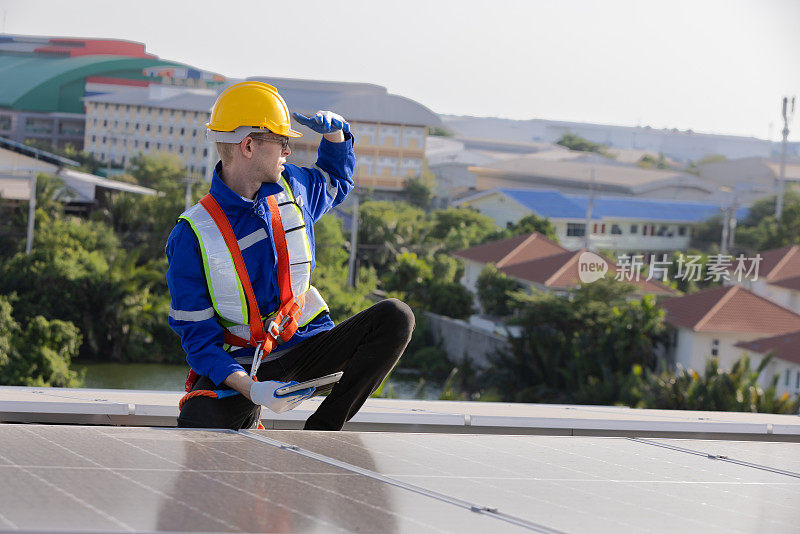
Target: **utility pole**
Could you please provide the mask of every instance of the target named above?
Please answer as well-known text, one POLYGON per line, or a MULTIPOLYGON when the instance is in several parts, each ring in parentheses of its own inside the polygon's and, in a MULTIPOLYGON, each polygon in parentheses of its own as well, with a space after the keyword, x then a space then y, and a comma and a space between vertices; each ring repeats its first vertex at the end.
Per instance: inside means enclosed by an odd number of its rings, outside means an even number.
POLYGON ((350 250, 348 265, 348 283, 350 287, 355 288, 357 280, 356 271, 356 262, 357 240, 358 229, 359 209, 359 195, 353 190, 353 205, 351 225, 350 250))
POLYGON ((36 200, 37 178, 36 172, 32 172, 30 176, 30 192, 28 216, 28 223, 26 245, 26 254, 30 254, 32 250, 35 222, 36 200))
POLYGON ((588 201, 586 216, 584 243, 584 248, 588 250, 590 245, 590 229, 591 219, 593 208, 594 197, 595 181, 595 169, 593 166, 590 171, 591 180, 590 183, 590 193, 588 201))
POLYGON ((185 193, 185 210, 188 210, 192 205, 192 185, 197 181, 192 177, 187 175, 182 181, 186 184, 185 193))
POLYGON ((789 132, 788 126, 794 113, 795 103, 795 97, 792 97, 790 102, 788 97, 784 97, 782 103, 782 115, 784 122, 784 127, 782 131, 783 138, 782 143, 781 158, 780 175, 778 187, 776 206, 776 219, 780 224, 782 217, 784 191, 785 183, 785 174, 786 156, 787 140, 789 132))

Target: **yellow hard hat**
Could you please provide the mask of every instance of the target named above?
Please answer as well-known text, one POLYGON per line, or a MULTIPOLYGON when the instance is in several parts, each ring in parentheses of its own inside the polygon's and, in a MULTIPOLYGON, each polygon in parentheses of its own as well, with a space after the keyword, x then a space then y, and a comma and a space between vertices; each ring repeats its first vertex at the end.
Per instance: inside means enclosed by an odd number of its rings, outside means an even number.
POLYGON ((268 130, 278 135, 292 137, 301 137, 302 134, 291 129, 289 109, 275 87, 262 82, 247 81, 232 85, 220 94, 213 105, 210 122, 206 124, 209 140, 220 142, 237 143, 250 133, 268 130))

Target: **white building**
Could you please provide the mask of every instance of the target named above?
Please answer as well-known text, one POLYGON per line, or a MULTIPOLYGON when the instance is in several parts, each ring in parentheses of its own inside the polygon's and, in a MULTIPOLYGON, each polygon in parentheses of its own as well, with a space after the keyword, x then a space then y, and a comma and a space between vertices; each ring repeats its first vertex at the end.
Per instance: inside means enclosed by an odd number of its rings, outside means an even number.
MULTIPOLYGON (((740 286, 729 286, 710 289, 665 300, 660 304, 666 313, 665 321, 675 328, 675 333, 670 356, 672 363, 702 373, 709 357, 718 358, 720 368, 730 370, 733 364, 742 356, 744 344, 769 337, 780 336, 800 331, 800 315, 740 286)), ((798 361, 781 360, 780 356, 758 380, 765 387, 776 373, 785 373, 787 368, 792 376, 800 369, 798 361)), ((752 369, 757 368, 764 354, 750 351, 752 369)))
MULTIPOLYGON (((689 247, 693 225, 720 212, 719 206, 711 202, 671 201, 625 197, 598 196, 591 200, 589 248, 610 250, 622 252, 667 252, 685 250, 689 247)), ((457 201, 455 205, 471 207, 493 218, 499 226, 504 227, 531 214, 548 219, 554 225, 559 242, 568 250, 576 250, 586 246, 585 236, 590 207, 590 197, 583 195, 570 195, 554 190, 500 188, 475 194, 457 201)))

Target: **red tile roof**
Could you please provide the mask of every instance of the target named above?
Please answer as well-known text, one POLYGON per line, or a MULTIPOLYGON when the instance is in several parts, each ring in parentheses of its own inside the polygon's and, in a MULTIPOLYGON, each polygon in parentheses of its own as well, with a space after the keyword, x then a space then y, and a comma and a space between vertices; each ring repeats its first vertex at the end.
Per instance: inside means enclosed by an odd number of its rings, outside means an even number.
POLYGON ((659 305, 666 311, 666 321, 672 325, 684 327, 699 332, 734 332, 761 333, 767 335, 776 335, 800 330, 800 315, 750 291, 739 286, 715 288, 666 300, 659 305))
MULTIPOLYGON (((523 281, 532 282, 553 288, 568 288, 582 284, 579 275, 579 259, 585 249, 574 251, 568 251, 543 258, 522 263, 517 263, 510 266, 500 267, 499 270, 510 276, 523 281)), ((653 280, 647 281, 643 279, 630 282, 640 288, 638 292, 662 295, 674 295, 676 291, 661 283, 653 280)), ((609 267, 606 277, 610 277, 618 271, 618 266, 613 261, 605 260, 609 267)))
MULTIPOLYGON (((765 279, 769 284, 782 285, 777 283, 788 278, 792 278, 800 276, 800 248, 796 245, 791 245, 783 247, 760 252, 761 261, 758 265, 758 278, 765 279)), ((752 256, 747 258, 742 262, 742 266, 748 272, 753 266, 752 256)), ((736 257, 734 259, 732 268, 737 265, 736 257)))
POLYGON ((567 251, 564 247, 540 234, 534 232, 529 234, 525 234, 507 239, 492 242, 453 252, 453 255, 478 262, 495 264, 498 268, 549 256, 567 251))
POLYGON ((758 339, 751 341, 737 343, 735 346, 742 348, 755 353, 765 355, 771 351, 775 351, 775 356, 780 359, 794 363, 800 364, 800 330, 786 334, 758 339))

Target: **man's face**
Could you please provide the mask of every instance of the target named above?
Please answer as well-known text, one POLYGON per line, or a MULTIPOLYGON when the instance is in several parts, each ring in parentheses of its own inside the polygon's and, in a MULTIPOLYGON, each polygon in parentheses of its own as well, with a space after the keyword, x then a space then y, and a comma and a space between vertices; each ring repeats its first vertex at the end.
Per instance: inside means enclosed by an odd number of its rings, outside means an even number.
POLYGON ((253 163, 255 167, 255 171, 261 178, 263 182, 274 183, 278 181, 283 170, 286 159, 291 153, 288 143, 288 137, 281 136, 269 133, 271 134, 261 134, 250 136, 253 140, 253 163))

